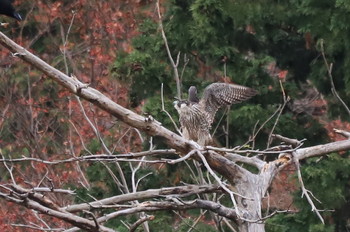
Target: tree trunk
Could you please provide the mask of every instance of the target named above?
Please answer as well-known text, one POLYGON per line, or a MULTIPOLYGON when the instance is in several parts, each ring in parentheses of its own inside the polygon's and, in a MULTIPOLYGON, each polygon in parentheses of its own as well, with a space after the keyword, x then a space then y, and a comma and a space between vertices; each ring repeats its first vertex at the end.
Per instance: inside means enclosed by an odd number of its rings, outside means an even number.
POLYGON ((263 221, 261 221, 262 217, 261 207, 262 205, 262 199, 266 192, 267 188, 265 187, 268 182, 271 182, 263 178, 266 177, 264 171, 258 175, 250 173, 251 174, 246 176, 235 183, 236 190, 240 195, 245 197, 237 197, 237 203, 239 210, 241 219, 238 220, 238 224, 239 232, 265 232, 265 225, 263 221))
POLYGON ((264 232, 265 230, 264 223, 244 223, 240 225, 239 226, 239 232, 264 232))
MULTIPOLYGON (((262 202, 260 196, 255 196, 254 200, 239 198, 237 198, 239 202, 237 202, 239 209, 240 207, 241 217, 242 219, 238 221, 238 224, 239 232, 264 232, 265 230, 264 223, 258 220, 262 219, 261 214, 261 206, 262 202)), ((256 189, 252 189, 249 191, 254 191, 256 194, 256 189)), ((248 197, 250 195, 244 195, 248 197)))

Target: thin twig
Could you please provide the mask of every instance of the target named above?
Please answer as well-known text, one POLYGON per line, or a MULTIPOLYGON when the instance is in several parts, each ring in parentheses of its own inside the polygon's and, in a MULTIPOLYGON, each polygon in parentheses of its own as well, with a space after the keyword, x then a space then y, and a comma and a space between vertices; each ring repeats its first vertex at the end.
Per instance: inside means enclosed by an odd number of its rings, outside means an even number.
POLYGON ((195 227, 199 222, 204 215, 206 214, 207 210, 205 210, 205 211, 201 213, 190 227, 190 229, 186 232, 191 232, 194 228, 195 230, 195 227))
MULTIPOLYGON (((227 114, 226 121, 226 126, 225 135, 226 143, 226 147, 229 148, 229 124, 230 126, 229 121, 230 121, 229 119, 231 106, 229 105, 228 104, 227 109, 226 116, 227 114)), ((227 76, 227 65, 225 60, 224 65, 224 77, 226 80, 227 76)))
POLYGON ((154 220, 155 216, 151 215, 149 216, 148 216, 141 218, 135 222, 135 223, 130 226, 129 231, 129 232, 133 232, 136 231, 137 227, 143 223, 147 221, 151 221, 154 220))
POLYGON ((205 146, 206 150, 210 150, 224 152, 232 152, 240 154, 250 153, 261 154, 275 154, 286 153, 290 153, 294 151, 304 144, 302 143, 297 147, 293 148, 289 148, 291 147, 286 145, 281 145, 273 147, 268 148, 270 149, 262 150, 253 150, 249 149, 243 150, 238 150, 241 148, 231 148, 233 149, 222 148, 210 146, 205 146))
POLYGON ((211 137, 215 137, 214 136, 217 130, 220 125, 221 121, 223 120, 224 116, 228 114, 228 112, 229 108, 227 106, 224 111, 224 112, 216 125, 214 130, 213 131, 211 135, 211 137))
MULTIPOLYGON (((305 196, 307 200, 311 207, 311 210, 316 213, 316 214, 324 225, 324 220, 321 215, 319 210, 317 209, 312 200, 309 194, 312 191, 307 190, 305 187, 302 177, 301 173, 299 160, 293 155, 293 160, 297 169, 297 173, 299 182, 301 186, 302 191, 302 195, 301 197, 305 196)), ((316 198, 315 199, 318 201, 316 198)))
POLYGON ((343 136, 349 139, 350 139, 350 132, 334 128, 333 130, 334 132, 343 136))
MULTIPOLYGON (((274 118, 275 116, 279 111, 280 113, 280 110, 282 106, 283 105, 279 105, 277 109, 275 111, 269 118, 265 120, 255 133, 252 134, 254 135, 250 137, 246 143, 238 147, 240 148, 238 149, 246 147, 250 142, 254 142, 255 140, 255 139, 260 132, 270 120, 272 120, 273 116, 274 118)), ((254 130, 255 132, 255 129, 254 130)))
POLYGON ((197 152, 197 150, 193 150, 191 151, 184 156, 180 157, 179 159, 173 160, 161 159, 167 161, 168 164, 175 164, 183 161, 188 159, 192 156, 197 152))
POLYGON ((157 0, 156 5, 159 21, 159 27, 161 31, 162 36, 166 49, 168 56, 174 71, 174 75, 176 83, 177 89, 177 96, 180 100, 181 98, 181 85, 179 75, 178 68, 180 53, 178 53, 177 58, 177 62, 175 63, 173 58, 169 47, 167 38, 165 34, 163 25, 162 20, 162 18, 160 10, 160 5, 159 0, 157 0))
POLYGON ((192 225, 191 225, 187 222, 185 217, 184 217, 176 211, 174 210, 171 211, 175 214, 181 219, 182 223, 186 224, 189 228, 190 226, 190 229, 195 229, 193 230, 199 231, 197 229, 192 227, 192 225))
POLYGON ((62 228, 44 228, 38 225, 33 225, 17 224, 11 224, 11 226, 16 227, 26 228, 29 229, 43 231, 63 231, 66 229, 62 228))
MULTIPOLYGON (((174 161, 172 160, 148 160, 132 159, 127 157, 132 157, 132 154, 113 155, 105 154, 98 154, 96 155, 91 155, 75 157, 70 158, 61 160, 52 160, 52 161, 29 157, 17 158, 8 158, 10 159, 4 158, 0 159, 0 162, 25 162, 30 161, 47 164, 48 165, 54 165, 66 163, 82 161, 89 162, 99 162, 103 161, 114 162, 132 162, 155 163, 171 163, 174 161)), ((156 150, 148 153, 151 155, 157 154, 156 150)), ((141 156, 146 156, 148 152, 139 152, 143 155, 141 156)), ((173 152, 165 152, 162 154, 173 154, 173 152)), ((137 153, 135 153, 137 157, 137 153)))
POLYGON ((283 96, 283 103, 279 110, 279 112, 276 119, 274 124, 269 134, 267 145, 267 148, 269 148, 272 142, 272 135, 279 121, 281 115, 285 107, 289 100, 289 99, 288 95, 287 97, 284 90, 283 85, 281 80, 279 80, 280 85, 283 96))
POLYGON ((72 27, 76 14, 76 12, 73 12, 73 17, 72 15, 71 21, 68 28, 65 38, 62 38, 63 42, 63 49, 62 54, 63 52, 63 58, 66 70, 66 74, 68 75, 69 73, 67 60, 66 55, 67 50, 66 48, 68 40, 68 37, 70 33, 72 27))
POLYGON ((181 135, 182 135, 181 131, 180 130, 170 114, 169 113, 169 112, 165 110, 164 101, 163 82, 161 85, 161 97, 162 107, 162 111, 165 112, 173 124, 177 132, 181 135))
POLYGON ((287 138, 287 137, 277 134, 272 134, 271 137, 286 143, 287 144, 293 145, 292 146, 293 148, 298 147, 304 142, 302 141, 304 140, 300 141, 296 139, 287 138))
POLYGON ((180 77, 180 83, 182 83, 183 76, 186 68, 190 60, 189 59, 188 57, 187 59, 187 54, 184 54, 184 65, 183 65, 180 77))
POLYGON ((331 85, 331 90, 334 96, 339 100, 346 110, 349 115, 350 115, 350 110, 346 103, 344 102, 337 92, 335 87, 332 73, 333 63, 331 63, 329 64, 326 57, 324 49, 324 42, 322 39, 320 44, 321 46, 321 52, 325 65, 327 69, 327 72, 330 79, 331 85))
POLYGON ((232 202, 234 206, 235 211, 238 217, 241 217, 240 214, 237 203, 234 197, 234 194, 235 194, 243 198, 245 198, 245 197, 239 194, 234 193, 227 187, 215 173, 211 168, 209 164, 207 162, 205 158, 201 152, 197 151, 197 154, 200 158, 210 174, 212 175, 219 184, 229 195, 232 202))
POLYGON ((0 154, 2 158, 1 163, 2 161, 4 165, 10 175, 11 179, 13 184, 16 184, 15 177, 14 179, 13 172, 13 168, 12 164, 11 167, 8 167, 7 163, 6 163, 7 161, 2 154, 1 150, 0 149, 0 154))

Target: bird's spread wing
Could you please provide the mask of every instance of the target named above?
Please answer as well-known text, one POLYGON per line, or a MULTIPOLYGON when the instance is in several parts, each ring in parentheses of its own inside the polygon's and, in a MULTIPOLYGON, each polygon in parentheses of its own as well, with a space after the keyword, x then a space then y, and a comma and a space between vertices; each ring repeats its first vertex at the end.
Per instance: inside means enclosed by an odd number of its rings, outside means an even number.
POLYGON ((208 115, 208 118, 210 125, 213 121, 216 113, 219 108, 223 106, 238 103, 247 100, 252 97, 258 93, 257 91, 251 88, 234 84, 222 83, 213 83, 207 87, 204 91, 203 96, 200 103, 208 115))

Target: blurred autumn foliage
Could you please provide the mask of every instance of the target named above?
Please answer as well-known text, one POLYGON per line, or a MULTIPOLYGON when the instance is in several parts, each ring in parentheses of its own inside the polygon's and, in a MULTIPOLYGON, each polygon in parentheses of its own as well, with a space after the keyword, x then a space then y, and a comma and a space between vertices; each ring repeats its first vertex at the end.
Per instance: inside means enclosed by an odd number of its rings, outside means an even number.
MULTIPOLYGON (((1 20, 10 23, 3 31, 24 47, 33 52, 53 66, 71 75, 77 75, 80 79, 105 93, 115 101, 126 108, 129 104, 127 86, 123 86, 110 77, 109 71, 118 51, 129 53, 132 49, 130 41, 138 32, 137 25, 142 21, 144 16, 151 17, 150 13, 146 5, 147 1, 85 1, 35 1, 31 2, 19 0, 15 2, 15 6, 24 17, 24 21, 19 23, 1 16, 1 20)), ((116 119, 104 112, 85 102, 80 106, 78 102, 68 91, 49 81, 42 74, 12 57, 8 50, 1 48, 0 53, 1 76, 0 95, 1 114, 0 125, 1 131, 0 142, 1 146, 0 153, 6 157, 17 157, 26 156, 49 160, 54 160, 81 155, 84 151, 82 142, 89 144, 90 152, 101 152, 98 148, 99 141, 92 142, 96 135, 84 118, 82 108, 98 130, 99 136, 108 138, 107 142, 113 145, 115 150, 124 153, 141 149, 141 141, 137 132, 122 124, 116 123, 116 119)), ((67 164, 51 167, 38 163, 28 163, 25 169, 19 167, 16 173, 16 181, 26 187, 42 185, 47 186, 77 186, 91 187, 85 176, 86 165, 67 164)), ((11 224, 24 224, 29 221, 41 225, 41 217, 33 211, 24 210, 20 207, 13 207, 13 203, 5 203, 0 206, 0 231, 37 231, 26 228, 13 228, 11 224)), ((55 200, 58 205, 66 205, 71 199, 63 196, 55 200)), ((64 227, 64 223, 56 218, 50 221, 52 227, 64 227)), ((3 174, 0 180, 7 180, 6 171, 2 165, 0 169, 3 174)))

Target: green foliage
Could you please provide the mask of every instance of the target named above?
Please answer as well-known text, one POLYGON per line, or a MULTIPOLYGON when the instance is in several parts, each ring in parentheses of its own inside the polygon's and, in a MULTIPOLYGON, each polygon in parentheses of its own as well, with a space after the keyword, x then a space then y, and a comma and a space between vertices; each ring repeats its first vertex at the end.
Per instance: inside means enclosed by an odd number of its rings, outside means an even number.
POLYGON ((164 85, 164 91, 171 94, 171 83, 172 73, 165 62, 158 62, 160 61, 154 58, 160 56, 165 58, 166 55, 160 35, 157 31, 157 25, 150 20, 146 20, 140 27, 141 32, 140 36, 134 39, 132 43, 135 49, 129 54, 125 54, 121 53, 117 58, 112 70, 114 76, 119 80, 123 81, 132 85, 130 93, 133 103, 137 104, 142 99, 153 96, 155 92, 159 92, 162 82, 164 85))
POLYGON ((277 215, 267 221, 266 226, 266 231, 271 232, 297 232, 301 231, 314 232, 333 232, 335 227, 332 225, 325 225, 320 222, 319 219, 307 212, 300 212, 294 215, 277 215))
MULTIPOLYGON (((233 2, 228 0, 168 0, 163 22, 170 49, 174 58, 181 51, 179 70, 185 68, 182 78, 183 92, 191 85, 196 85, 200 92, 208 85, 224 75, 223 71, 225 66, 227 75, 236 83, 249 86, 259 90, 259 95, 248 102, 233 106, 227 118, 222 111, 218 112, 213 128, 218 128, 215 137, 220 144, 225 144, 225 137, 223 128, 229 120, 229 138, 231 146, 240 145, 246 142, 254 129, 264 126, 256 138, 255 147, 261 149, 266 147, 267 139, 272 129, 277 133, 291 138, 306 139, 305 145, 314 145, 328 141, 327 132, 315 117, 304 112, 296 113, 290 110, 288 104, 281 115, 276 114, 271 120, 267 121, 283 102, 282 91, 278 78, 267 73, 267 65, 273 62, 281 69, 289 71, 283 83, 283 91, 293 100, 300 98, 301 87, 308 79, 323 94, 328 104, 328 113, 323 117, 327 120, 349 117, 332 95, 330 80, 322 56, 323 51, 329 63, 333 63, 332 73, 337 91, 346 103, 350 105, 350 54, 349 27, 350 15, 350 2, 343 0, 260 0, 254 1, 238 0, 233 2), (185 66, 184 53, 189 60, 185 66)), ((164 82, 164 101, 166 108, 177 122, 176 114, 171 103, 176 92, 173 72, 156 22, 148 20, 140 26, 141 35, 133 41, 134 50, 129 54, 120 54, 112 70, 115 76, 130 83, 134 103, 138 105, 141 100, 147 99, 143 109, 169 128, 174 130, 171 122, 161 109, 160 84, 164 82)), ((326 225, 321 224, 304 199, 298 204, 302 212, 291 215, 278 215, 269 220, 268 231, 329 231, 342 230, 347 216, 339 217, 340 213, 347 204, 348 194, 348 162, 334 156, 330 156, 319 162, 312 160, 304 164, 303 175, 307 187, 314 192, 320 192, 316 195, 323 203, 319 208, 333 208, 337 210, 333 213, 326 212, 326 225)), ((187 98, 185 93, 181 98, 187 98)))
POLYGON ((154 228, 155 231, 165 232, 169 232, 173 231, 173 219, 172 214, 165 211, 161 212, 159 212, 155 213, 155 220, 151 221, 149 223, 152 228, 154 228))
POLYGON ((319 189, 322 188, 322 194, 319 195, 318 199, 323 203, 325 208, 340 208, 348 196, 349 192, 349 185, 348 180, 350 176, 350 160, 341 156, 340 158, 338 154, 333 154, 325 157, 321 158, 323 160, 316 159, 312 159, 308 160, 308 165, 303 169, 303 173, 305 173, 305 180, 309 188, 315 192, 316 196, 319 189))
MULTIPOLYGON (((193 219, 188 218, 181 220, 181 223, 175 231, 174 229, 171 231, 182 232, 187 232, 191 227, 195 223, 193 219)), ((202 222, 199 222, 194 226, 195 230, 199 231, 212 232, 218 231, 213 227, 209 226, 209 225, 202 222)))
MULTIPOLYGON (((151 115, 157 115, 157 120, 161 121, 165 127, 171 129, 171 130, 175 130, 173 124, 170 120, 166 113, 162 111, 162 105, 160 93, 158 94, 160 95, 153 96, 147 99, 147 103, 146 103, 144 108, 144 112, 151 115)), ((176 111, 173 106, 173 102, 175 99, 164 98, 164 106, 165 110, 169 112, 170 115, 172 115, 175 122, 178 122, 178 119, 176 111)))
POLYGON ((281 214, 268 220, 267 225, 267 231, 282 231, 286 232, 303 231, 308 231, 313 232, 324 231, 328 232, 335 231, 346 231, 346 221, 350 215, 348 212, 350 192, 350 186, 348 181, 350 174, 350 161, 348 158, 348 154, 344 154, 340 158, 338 154, 333 154, 322 158, 315 158, 308 160, 306 165, 303 165, 302 172, 304 183, 307 189, 311 191, 316 198, 323 203, 318 203, 314 198, 314 203, 318 209, 333 209, 336 211, 321 212, 321 213, 325 219, 325 225, 323 225, 315 214, 310 212, 310 207, 305 198, 300 198, 301 192, 296 192, 295 203, 300 211, 299 213, 286 215, 281 214))

